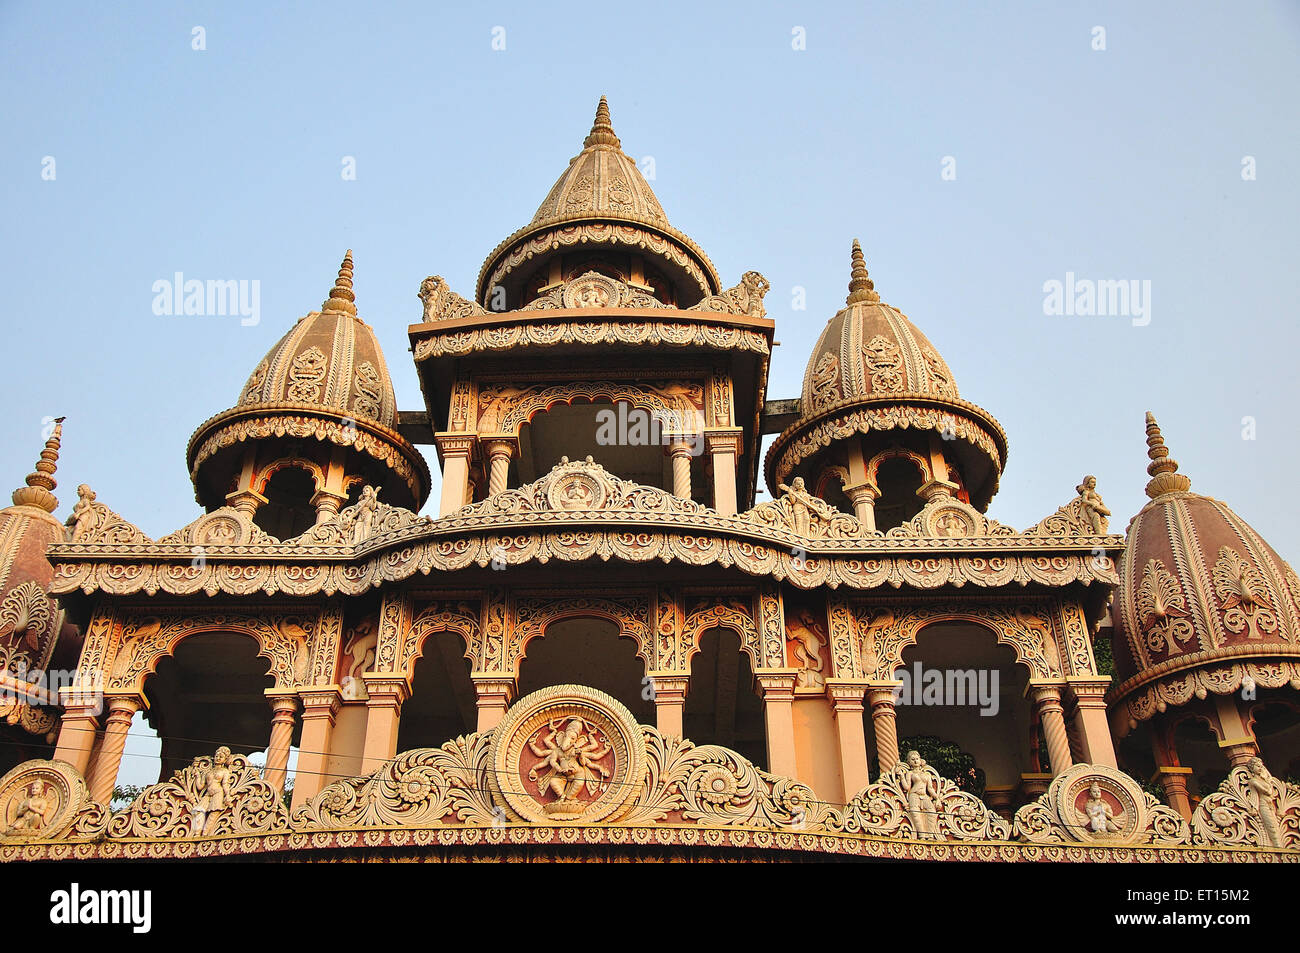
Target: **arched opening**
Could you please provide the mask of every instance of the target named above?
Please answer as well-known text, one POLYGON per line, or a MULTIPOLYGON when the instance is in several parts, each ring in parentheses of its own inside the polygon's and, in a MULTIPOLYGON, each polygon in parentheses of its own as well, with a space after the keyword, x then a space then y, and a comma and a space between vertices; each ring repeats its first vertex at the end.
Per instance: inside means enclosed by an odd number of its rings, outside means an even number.
POLYGON ((1294 701, 1263 697, 1251 712, 1254 733, 1260 750, 1260 755, 1266 766, 1274 776, 1294 784, 1300 784, 1300 710, 1294 701))
MULTIPOLYGON (((906 647, 894 678, 903 682, 896 704, 900 757, 906 757, 908 740, 953 754, 949 760, 959 786, 987 799, 991 788, 1003 802, 1020 789, 1024 774, 1039 773, 1045 769, 1033 756, 1033 739, 1037 729, 1031 704, 1024 698, 1030 670, 1018 662, 1013 649, 996 641, 996 635, 988 628, 970 621, 938 622, 922 629, 915 644, 906 647)), ((869 711, 863 714, 868 732, 873 730, 869 711)))
POLYGON ((876 528, 884 531, 900 525, 913 518, 925 505, 917 494, 924 481, 924 475, 915 462, 905 457, 892 457, 881 462, 877 472, 876 483, 881 495, 874 505, 876 528))
POLYGON ((277 539, 286 540, 299 536, 315 525, 316 513, 311 501, 316 491, 314 479, 311 473, 303 467, 291 466, 276 471, 267 482, 263 491, 267 501, 259 506, 253 518, 254 523, 261 529, 277 539))
POLYGON ((1229 767, 1216 735, 1204 718, 1189 713, 1182 716, 1175 724, 1173 730, 1173 739, 1179 763, 1183 767, 1191 769, 1192 773, 1187 779, 1187 790, 1193 806, 1202 798, 1215 791, 1227 776, 1229 767))
POLYGON ((642 724, 655 724, 655 708, 642 661, 637 656, 637 644, 631 637, 621 637, 618 624, 608 619, 596 617, 578 617, 557 620, 547 625, 544 636, 529 641, 518 679, 518 696, 522 697, 540 689, 562 684, 579 684, 605 692, 624 704, 642 724))
MULTIPOLYGON (((237 633, 215 632, 191 635, 179 643, 171 656, 161 659, 155 672, 145 681, 144 694, 150 704, 146 718, 161 740, 159 780, 165 780, 199 756, 212 754, 220 746, 228 746, 233 753, 249 755, 266 749, 270 736, 272 711, 264 690, 274 687, 269 660, 258 656, 258 642, 252 637, 237 633)), ((299 729, 295 728, 295 746, 299 729)))
POLYGON ((762 700, 754 689, 754 679, 749 655, 742 650, 739 636, 730 629, 717 627, 701 634, 700 650, 691 660, 691 676, 683 713, 684 736, 697 744, 716 744, 734 750, 765 770, 767 765, 765 721, 762 700))
POLYGON ((397 743, 397 752, 426 747, 439 747, 447 741, 474 731, 477 725, 476 693, 470 676, 471 664, 464 656, 465 642, 459 634, 452 632, 435 632, 425 638, 422 657, 416 663, 412 680, 412 694, 402 705, 397 743))

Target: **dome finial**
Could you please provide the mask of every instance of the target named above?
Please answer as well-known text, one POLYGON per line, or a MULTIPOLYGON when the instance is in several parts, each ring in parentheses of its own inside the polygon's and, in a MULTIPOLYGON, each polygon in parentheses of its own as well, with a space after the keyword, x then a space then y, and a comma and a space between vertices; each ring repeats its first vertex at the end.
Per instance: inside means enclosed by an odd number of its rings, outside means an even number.
POLYGON ((12 495, 13 504, 34 506, 51 513, 57 508, 58 501, 51 491, 58 485, 54 477, 57 466, 64 417, 53 418, 55 426, 42 451, 34 471, 26 477, 26 486, 15 490, 12 495))
POLYGON ((859 240, 854 238, 852 248, 852 271, 846 303, 850 305, 858 303, 878 303, 880 299, 879 295, 874 289, 874 282, 870 279, 859 240))
POLYGON ((601 145, 621 148, 621 143, 614 131, 612 125, 606 97, 601 96, 590 133, 584 140, 583 144, 585 148, 601 145))
POLYGON ((338 276, 328 298, 322 305, 322 311, 336 311, 356 315, 355 296, 353 290, 353 267, 352 250, 348 249, 339 269, 338 276))
POLYGON ((1169 492, 1185 492, 1189 490, 1191 483, 1189 478, 1178 473, 1178 463, 1170 457, 1159 426, 1152 413, 1148 411, 1146 415, 1146 424, 1148 455, 1152 462, 1148 465, 1147 470, 1151 478, 1146 487, 1146 493, 1153 500, 1169 492))

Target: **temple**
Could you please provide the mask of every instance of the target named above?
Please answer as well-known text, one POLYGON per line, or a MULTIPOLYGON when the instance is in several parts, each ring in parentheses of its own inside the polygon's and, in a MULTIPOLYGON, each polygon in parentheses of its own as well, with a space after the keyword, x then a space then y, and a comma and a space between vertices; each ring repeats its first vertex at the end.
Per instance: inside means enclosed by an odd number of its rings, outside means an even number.
POLYGON ((186 451, 199 516, 154 540, 82 485, 66 524, 53 517, 62 420, 0 521, 0 860, 247 857, 337 860, 373 854, 399 858, 786 859, 800 857, 1187 862, 1300 858, 1300 579, 1227 504, 1193 492, 1148 413, 1149 502, 1119 534, 1093 477, 1060 473, 1062 507, 1022 531, 986 516, 1008 458, 1007 436, 993 414, 967 399, 934 342, 878 290, 859 242, 845 240, 847 297, 816 340, 797 399, 766 394, 775 327, 763 308, 769 282, 752 270, 728 288, 703 250, 674 226, 615 132, 603 97, 590 131, 529 222, 489 252, 469 298, 435 275, 421 281, 408 335, 425 407, 399 411, 387 363, 353 284, 366 262, 348 251, 320 308, 298 319, 230 392, 233 404, 197 426, 186 451), (157 783, 123 796, 118 788, 127 736, 149 726, 162 741, 157 783), (433 500, 429 461, 443 476, 433 500))

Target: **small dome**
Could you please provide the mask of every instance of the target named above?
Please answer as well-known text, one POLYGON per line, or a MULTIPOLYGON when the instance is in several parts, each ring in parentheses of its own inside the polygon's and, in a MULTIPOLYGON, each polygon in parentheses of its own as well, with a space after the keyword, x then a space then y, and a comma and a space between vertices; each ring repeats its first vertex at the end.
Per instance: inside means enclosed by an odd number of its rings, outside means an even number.
POLYGON ((834 406, 873 397, 916 394, 955 398, 959 395, 949 367, 928 339, 905 315, 881 301, 867 272, 859 242, 853 241, 853 275, 846 307, 832 317, 816 343, 803 378, 802 414, 808 417, 834 406))
POLYGON ((686 306, 722 290, 714 265, 700 247, 685 234, 671 226, 664 211, 634 159, 624 152, 612 126, 606 98, 601 97, 591 130, 583 142, 584 147, 552 187, 529 224, 510 235, 487 256, 477 282, 477 297, 481 305, 489 306, 489 292, 495 285, 514 289, 523 272, 532 272, 545 260, 568 249, 601 250, 614 253, 634 251, 652 260, 678 288, 686 306))
POLYGON ((307 404, 335 410, 343 415, 375 421, 393 429, 396 425, 397 414, 394 390, 379 343, 372 328, 357 316, 352 284, 353 266, 351 249, 342 263, 337 281, 321 311, 306 314, 277 343, 255 369, 242 390, 238 403, 241 408, 259 405, 307 404))
MULTIPOLYGON (((1300 655, 1300 579, 1261 536, 1223 502, 1190 492, 1190 480, 1177 472, 1153 415, 1146 414, 1151 480, 1145 490, 1152 500, 1129 523, 1126 549, 1120 564, 1121 581, 1114 612, 1114 651, 1119 696, 1127 695, 1144 683, 1197 666, 1260 656, 1300 655)), ((1229 693, 1241 682, 1223 687, 1229 693)))

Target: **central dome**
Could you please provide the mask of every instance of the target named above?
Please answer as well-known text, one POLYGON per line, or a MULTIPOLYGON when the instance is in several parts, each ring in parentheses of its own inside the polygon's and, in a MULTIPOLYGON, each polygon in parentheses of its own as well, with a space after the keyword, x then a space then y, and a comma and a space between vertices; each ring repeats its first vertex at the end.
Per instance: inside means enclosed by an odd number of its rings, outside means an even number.
POLYGON ((606 99, 602 96, 591 128, 582 149, 556 181, 528 225, 511 234, 489 254, 480 273, 476 293, 480 305, 496 312, 516 308, 537 297, 538 293, 587 270, 598 270, 656 295, 665 303, 686 308, 722 290, 716 270, 704 251, 685 234, 671 226, 664 211, 634 159, 623 151, 613 128, 606 99))

